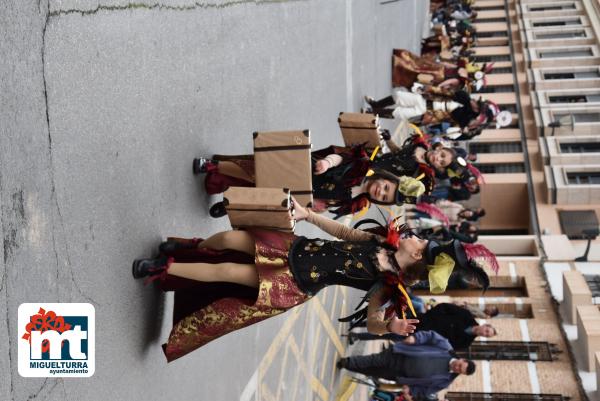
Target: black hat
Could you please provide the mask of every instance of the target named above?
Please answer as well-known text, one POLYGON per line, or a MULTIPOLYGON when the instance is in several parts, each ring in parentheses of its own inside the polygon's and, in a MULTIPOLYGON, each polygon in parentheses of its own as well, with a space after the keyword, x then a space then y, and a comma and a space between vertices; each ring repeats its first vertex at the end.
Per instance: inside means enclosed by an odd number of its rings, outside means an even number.
POLYGON ((448 242, 442 243, 435 240, 429 240, 425 252, 425 257, 429 265, 435 265, 435 258, 442 253, 445 253, 452 257, 459 266, 463 268, 467 268, 469 262, 466 254, 461 242, 457 240, 453 240, 448 242))
POLYGON ((481 258, 487 261, 492 269, 497 273, 498 267, 497 260, 491 251, 482 245, 478 244, 464 244, 458 240, 454 239, 448 242, 440 242, 433 240, 429 240, 425 250, 424 255, 429 267, 430 273, 430 289, 433 293, 434 286, 437 289, 435 293, 439 293, 444 291, 448 280, 451 274, 458 274, 474 278, 485 291, 491 283, 487 274, 475 260, 475 258, 481 258), (441 271, 445 271, 445 278, 441 280, 439 274, 437 283, 432 283, 432 273, 437 268, 441 271), (448 257, 454 261, 453 267, 451 262, 448 266, 448 257), (447 258, 436 259, 443 254, 447 255, 447 258))

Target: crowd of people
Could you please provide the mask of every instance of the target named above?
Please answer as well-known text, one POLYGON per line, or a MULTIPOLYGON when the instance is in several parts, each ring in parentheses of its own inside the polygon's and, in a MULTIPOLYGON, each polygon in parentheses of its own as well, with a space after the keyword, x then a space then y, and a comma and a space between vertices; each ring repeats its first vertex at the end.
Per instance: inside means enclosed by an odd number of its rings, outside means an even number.
MULTIPOLYGON (((460 145, 481 133, 484 128, 510 125, 511 113, 501 111, 495 103, 476 97, 493 66, 475 64, 471 48, 477 41, 472 0, 431 0, 433 35, 423 41, 420 56, 403 49, 393 49, 392 95, 379 100, 365 96, 368 108, 362 111, 387 118, 408 120, 416 129, 401 143, 396 143, 387 130, 380 130, 383 151, 367 149, 366 145, 334 146, 312 152, 312 191, 314 199, 310 207, 294 201, 294 220, 310 223, 336 239, 310 238, 272 229, 251 228, 221 232, 204 239, 170 237, 158 246, 159 257, 134 260, 132 276, 158 282, 162 290, 175 292, 173 327, 163 350, 169 363, 228 333, 282 313, 305 302, 327 286, 342 285, 365 291, 364 299, 353 314, 340 320, 350 323, 349 342, 388 338, 394 344, 378 354, 344 357, 338 363, 338 367, 365 375, 374 380, 392 380, 404 388, 393 396, 399 400, 424 399, 447 387, 460 374, 474 374, 474 362, 457 356, 453 351, 466 349, 477 336, 491 337, 497 334, 493 325, 476 323, 476 317, 497 315, 497 309, 477 313, 466 306, 442 303, 430 308, 410 290, 419 288, 436 295, 454 288, 488 288, 488 271, 497 272, 499 266, 494 254, 478 242, 477 222, 485 216, 485 209, 464 207, 461 203, 480 191, 484 179, 472 162, 477 159, 460 145), (351 228, 337 221, 338 217, 360 213, 373 205, 404 205, 405 214, 366 229, 351 228), (368 332, 355 331, 365 325, 368 332)), ((207 194, 219 194, 231 187, 255 187, 255 161, 252 155, 235 156, 218 155, 193 159, 193 173, 203 177, 207 194)), ((226 205, 219 201, 210 208, 210 216, 217 218, 227 214, 226 205)))

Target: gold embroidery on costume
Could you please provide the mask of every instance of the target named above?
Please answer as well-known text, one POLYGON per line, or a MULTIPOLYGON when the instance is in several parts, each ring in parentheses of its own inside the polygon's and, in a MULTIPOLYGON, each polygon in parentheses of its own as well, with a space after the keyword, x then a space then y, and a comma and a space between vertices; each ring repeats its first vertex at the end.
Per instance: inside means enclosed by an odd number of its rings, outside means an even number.
POLYGON ((227 333, 250 325, 270 317, 280 314, 293 307, 306 301, 310 297, 299 289, 288 267, 288 253, 295 236, 292 234, 259 230, 251 232, 254 237, 256 245, 255 261, 260 283, 256 300, 232 297, 218 299, 209 305, 190 314, 182 319, 174 325, 164 349, 167 359, 171 361, 184 355, 227 333))

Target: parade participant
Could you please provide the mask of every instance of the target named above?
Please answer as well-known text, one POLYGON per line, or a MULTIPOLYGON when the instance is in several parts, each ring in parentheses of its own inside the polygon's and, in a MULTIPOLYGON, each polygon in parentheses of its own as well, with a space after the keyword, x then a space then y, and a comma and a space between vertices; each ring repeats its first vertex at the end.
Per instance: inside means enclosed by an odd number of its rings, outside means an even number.
POLYGON ((446 121, 456 124, 462 129, 466 128, 470 130, 474 129, 483 123, 477 120, 485 106, 480 98, 478 101, 472 98, 465 90, 460 90, 455 92, 450 101, 434 103, 430 109, 422 116, 422 123, 426 125, 440 123, 446 121))
POLYGON ((408 226, 422 237, 429 239, 435 239, 439 241, 446 241, 457 240, 463 243, 470 244, 477 242, 478 236, 478 227, 469 222, 463 222, 457 225, 446 226, 443 222, 433 218, 420 217, 415 219, 412 219, 408 226))
POLYGON ((402 146, 398 147, 393 141, 387 139, 386 143, 390 149, 389 153, 378 154, 374 159, 372 163, 372 167, 391 172, 398 176, 407 176, 415 178, 422 182, 425 187, 425 194, 430 194, 434 187, 436 175, 441 174, 452 164, 456 155, 450 149, 438 146, 434 149, 430 147, 425 136, 421 134, 415 134, 405 140, 402 146))
POLYGON ((439 221, 442 225, 447 226, 451 225, 449 216, 446 215, 445 211, 439 208, 437 204, 433 204, 425 202, 419 202, 412 208, 406 210, 407 214, 407 218, 412 220, 422 218, 434 219, 439 221))
POLYGON ((451 182, 451 185, 444 199, 451 201, 465 201, 470 199, 472 195, 476 194, 480 192, 480 186, 478 180, 474 177, 469 177, 468 179, 459 181, 455 180, 451 182))
POLYGON ((464 221, 459 224, 450 226, 448 230, 444 233, 443 240, 452 239, 457 239, 464 243, 473 243, 477 242, 478 238, 478 229, 476 225, 468 221, 464 221))
POLYGON ((453 303, 458 306, 464 308, 470 312, 475 318, 484 319, 489 319, 498 316, 499 310, 497 306, 493 305, 487 305, 482 309, 481 307, 470 304, 465 301, 454 301, 453 303))
POLYGON ((404 283, 413 283, 435 275, 438 280, 451 272, 455 264, 452 258, 462 259, 457 252, 437 250, 437 245, 410 235, 405 228, 390 224, 386 237, 348 227, 313 212, 295 203, 295 217, 313 224, 342 241, 333 241, 298 237, 290 233, 267 230, 233 230, 217 234, 203 241, 197 240, 171 239, 160 245, 161 256, 156 259, 141 259, 134 261, 132 268, 134 278, 160 279, 163 291, 176 290, 176 298, 174 326, 167 343, 163 348, 168 360, 172 361, 225 334, 279 314, 306 301, 328 285, 344 285, 368 291, 367 329, 374 334, 388 333, 407 334, 414 330, 415 320, 402 320, 398 319, 411 304, 403 287, 404 283), (195 286, 202 282, 222 282, 238 284, 256 290, 254 297, 243 297, 237 294, 221 294, 220 298, 200 307, 194 305, 202 296, 202 291, 195 286), (391 319, 385 320, 380 306, 391 300, 395 313, 391 319), (436 254, 435 265, 430 268, 424 262, 431 260, 431 254, 436 254), (186 295, 186 303, 177 302, 179 291, 186 295), (438 261, 443 271, 438 272, 438 261))
MULTIPOLYGON (((328 210, 338 217, 354 213, 369 207, 370 203, 386 205, 400 205, 404 203, 415 203, 417 197, 427 191, 424 184, 404 174, 398 176, 393 173, 377 167, 376 163, 372 163, 362 147, 349 148, 336 146, 331 146, 325 149, 311 153, 314 161, 312 182, 314 199, 312 209, 318 212, 328 210)), ((229 186, 254 186, 254 160, 252 156, 223 156, 217 155, 210 159, 200 158, 194 159, 193 170, 195 174, 205 173, 205 187, 208 194, 223 193, 229 186)), ((221 201, 211 207, 210 214, 213 218, 226 215, 225 206, 221 201)))
POLYGON ((512 121, 512 115, 508 110, 501 111, 495 103, 489 100, 483 101, 481 97, 477 100, 473 99, 469 94, 463 91, 459 91, 455 93, 452 102, 447 102, 439 106, 433 105, 422 117, 420 123, 424 125, 437 124, 446 121, 457 123, 461 128, 460 135, 453 134, 447 135, 453 140, 468 140, 481 133, 482 130, 495 123, 495 128, 501 128, 509 126, 512 121))
POLYGON ((466 208, 461 204, 445 200, 441 200, 436 203, 437 207, 445 213, 448 216, 450 225, 454 225, 459 224, 464 221, 468 221, 475 222, 486 215, 485 208, 466 208))
POLYGON ((493 67, 492 64, 480 66, 469 62, 468 58, 460 57, 456 63, 432 61, 430 57, 421 57, 403 49, 394 49, 393 53, 392 78, 392 86, 411 89, 415 83, 430 85, 445 89, 458 90, 467 87, 472 84, 477 88, 481 88, 485 83, 485 75, 490 72, 493 67))
POLYGON ((474 316, 466 309, 450 303, 440 303, 424 314, 420 316, 419 330, 433 330, 447 339, 455 350, 463 350, 468 348, 478 336, 489 338, 493 337, 498 334, 496 330, 491 324, 485 324, 479 325, 474 316))
POLYGON ((446 32, 426 38, 422 41, 421 54, 425 57, 436 57, 443 61, 451 62, 455 60, 457 61, 462 58, 467 59, 471 56, 471 52, 470 48, 476 43, 476 31, 472 25, 466 21, 452 21, 444 25, 446 32))
POLYGON ((397 174, 416 177, 425 184, 426 188, 425 194, 430 194, 437 179, 465 179, 471 176, 481 177, 481 173, 469 163, 459 156, 455 149, 447 147, 440 142, 430 145, 424 135, 413 135, 406 140, 400 149, 391 141, 387 142, 391 152, 378 155, 373 159, 373 166, 397 174))
MULTIPOLYGON (((497 118, 500 112, 499 107, 490 101, 474 100, 466 91, 460 90, 440 97, 436 95, 432 97, 395 88, 392 95, 379 100, 377 100, 365 95, 365 101, 370 105, 372 113, 384 118, 414 119, 418 117, 420 125, 435 126, 447 122, 451 124, 444 127, 444 134, 449 131, 450 126, 455 124, 461 128, 455 135, 460 138, 470 132, 475 135, 477 129, 485 127, 497 118)), ((503 127, 510 124, 512 117, 509 112, 502 112, 501 118, 498 122, 498 127, 503 127)))
MULTIPOLYGON (((474 316, 470 311, 463 307, 454 304, 446 303, 440 303, 425 313, 417 316, 420 322, 417 327, 416 332, 432 330, 446 338, 455 350, 462 350, 467 349, 478 336, 488 338, 496 336, 498 331, 490 324, 485 324, 479 325, 474 316)), ((350 332, 348 335, 349 342, 354 342, 360 340, 365 341, 385 339, 395 341, 402 341, 404 337, 393 333, 380 336, 364 333, 350 332)))
POLYGON ((422 236, 426 238, 437 238, 441 240, 447 240, 456 239, 466 243, 473 243, 477 241, 478 235, 478 229, 472 222, 476 221, 481 217, 485 215, 485 210, 481 208, 471 209, 465 208, 460 204, 443 199, 436 201, 435 205, 424 202, 420 202, 415 205, 414 209, 410 209, 407 217, 411 220, 409 224, 411 229, 415 230, 422 236))
POLYGON ((417 203, 414 207, 414 209, 408 209, 417 217, 423 217, 434 218, 443 222, 445 226, 458 225, 464 221, 468 221, 475 222, 485 215, 485 209, 481 208, 465 208, 462 204, 449 201, 445 199, 436 200, 435 205, 429 203, 421 202, 417 203))
MULTIPOLYGON (((486 266, 497 274, 500 267, 494 254, 487 248, 480 244, 463 243, 455 239, 442 242, 435 239, 428 239, 424 254, 427 265, 427 280, 423 278, 410 286, 413 288, 426 289, 433 294, 443 294, 447 288, 470 288, 481 287, 484 291, 490 286, 489 278, 482 266, 486 266)), ((343 322, 350 322, 350 329, 360 326, 366 317, 366 309, 362 308, 350 316, 338 319, 343 322)))
POLYGON ((230 231, 217 234, 203 241, 197 240, 170 239, 160 246, 162 256, 157 259, 140 259, 133 263, 134 278, 160 279, 162 290, 176 290, 176 300, 174 325, 167 343, 163 348, 168 360, 172 361, 225 334, 279 314, 306 301, 327 285, 344 285, 370 291, 368 322, 368 330, 379 335, 388 332, 411 333, 414 329, 415 320, 383 319, 378 310, 381 305, 391 299, 395 301, 397 315, 401 313, 408 303, 396 285, 420 279, 427 271, 422 259, 427 242, 416 237, 401 238, 404 234, 404 228, 390 227, 387 239, 364 231, 352 229, 295 204, 295 218, 314 224, 342 241, 301 238, 289 233, 265 230, 230 231), (200 307, 194 305, 202 297, 201 282, 228 282, 254 289, 254 296, 240 296, 238 292, 225 294, 200 307), (187 303, 178 302, 178 295, 186 296, 187 303))
POLYGON ((392 347, 376 354, 341 358, 337 364, 338 368, 342 368, 371 377, 392 380, 401 385, 408 385, 412 396, 428 397, 446 388, 461 374, 472 375, 475 371, 475 365, 473 361, 456 357, 448 340, 433 331, 420 331, 399 342, 394 343, 392 347))

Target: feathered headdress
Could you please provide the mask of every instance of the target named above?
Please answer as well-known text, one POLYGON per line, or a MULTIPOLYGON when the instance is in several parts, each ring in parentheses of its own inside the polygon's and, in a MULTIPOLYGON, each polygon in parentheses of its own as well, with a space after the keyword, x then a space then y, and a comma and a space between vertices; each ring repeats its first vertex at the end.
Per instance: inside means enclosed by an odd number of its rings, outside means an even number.
MULTIPOLYGON (((354 313, 348 316, 338 319, 341 322, 350 322, 350 329, 351 329, 367 318, 367 306, 363 306, 375 292, 383 289, 387 298, 392 304, 391 308, 393 309, 397 316, 405 318, 408 311, 416 318, 416 312, 413 306, 405 286, 403 274, 400 270, 397 273, 385 272, 383 280, 377 281, 367 292, 356 308, 354 313)), ((365 219, 358 222, 353 227, 357 228, 364 224, 375 224, 375 226, 366 230, 368 231, 386 237, 385 242, 391 249, 397 250, 400 242, 405 235, 410 235, 411 231, 407 225, 400 223, 399 217, 389 220, 386 227, 375 219, 365 219)))
POLYGON ((486 247, 480 244, 471 244, 463 243, 462 246, 468 259, 471 260, 475 260, 489 265, 488 267, 495 273, 497 274, 500 267, 497 259, 494 253, 492 252, 486 247))
POLYGON ((499 265, 495 256, 491 251, 481 244, 465 244, 457 240, 453 240, 446 243, 441 243, 434 240, 430 240, 426 247, 425 256, 428 264, 430 291, 435 294, 443 293, 446 289, 450 275, 454 272, 461 272, 477 280, 480 285, 485 291, 489 286, 489 278, 486 272, 482 268, 480 263, 485 262, 489 265, 490 269, 496 273, 498 272, 499 265))
POLYGON ((438 207, 432 204, 424 202, 420 202, 416 204, 415 209, 421 212, 428 214, 430 217, 439 221, 445 226, 449 226, 450 224, 448 216, 438 207))
POLYGON ((474 176, 479 184, 484 184, 485 182, 483 175, 480 170, 475 167, 472 163, 467 163, 467 168, 471 174, 473 176, 474 176))

